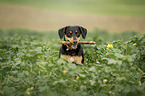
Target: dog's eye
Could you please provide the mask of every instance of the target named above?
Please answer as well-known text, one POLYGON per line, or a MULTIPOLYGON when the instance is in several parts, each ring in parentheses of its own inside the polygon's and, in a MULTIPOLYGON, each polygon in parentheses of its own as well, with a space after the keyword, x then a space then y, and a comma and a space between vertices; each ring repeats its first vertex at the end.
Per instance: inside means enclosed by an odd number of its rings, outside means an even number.
POLYGON ((67 36, 70 37, 71 37, 71 34, 73 33, 68 33, 67 36))
POLYGON ((81 35, 77 32, 76 36, 77 34, 77 38, 78 37, 81 35))

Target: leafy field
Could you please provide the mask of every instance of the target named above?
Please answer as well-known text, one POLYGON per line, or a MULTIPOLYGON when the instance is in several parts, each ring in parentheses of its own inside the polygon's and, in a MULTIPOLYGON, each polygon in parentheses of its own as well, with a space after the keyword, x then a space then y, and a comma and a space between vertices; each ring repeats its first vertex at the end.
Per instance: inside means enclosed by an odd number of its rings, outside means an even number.
POLYGON ((145 96, 145 35, 132 32, 126 32, 118 34, 110 34, 106 31, 102 30, 97 30, 93 33, 88 33, 87 40, 92 40, 96 41, 96 45, 90 46, 84 45, 85 59, 85 64, 75 64, 67 62, 64 58, 58 59, 58 52, 61 45, 59 43, 60 41, 58 37, 57 33, 49 32, 44 32, 42 33, 28 30, 20 29, 14 29, 12 30, 0 30, 0 95, 3 96, 77 96, 81 95, 86 96, 90 95, 101 96, 107 96, 105 95, 114 96, 145 96))
POLYGON ((62 11, 69 12, 89 13, 102 14, 117 15, 121 15, 138 16, 145 16, 145 1, 143 0, 0 0, 0 3, 5 4, 22 5, 27 6, 31 6, 36 8, 52 10, 62 11))

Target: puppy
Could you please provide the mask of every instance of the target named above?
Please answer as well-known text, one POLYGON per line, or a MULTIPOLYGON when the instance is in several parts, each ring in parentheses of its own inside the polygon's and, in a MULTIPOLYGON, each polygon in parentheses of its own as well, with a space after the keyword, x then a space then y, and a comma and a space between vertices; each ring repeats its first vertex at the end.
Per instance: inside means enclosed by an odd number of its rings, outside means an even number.
POLYGON ((84 28, 80 26, 67 26, 65 27, 64 27, 58 30, 58 32, 60 39, 64 38, 64 41, 68 41, 71 43, 67 45, 68 44, 62 44, 62 45, 59 52, 59 58, 62 57, 67 58, 65 59, 70 59, 70 61, 75 63, 79 62, 84 63, 83 47, 78 43, 80 41, 81 35, 84 40, 87 34, 87 29, 84 28))

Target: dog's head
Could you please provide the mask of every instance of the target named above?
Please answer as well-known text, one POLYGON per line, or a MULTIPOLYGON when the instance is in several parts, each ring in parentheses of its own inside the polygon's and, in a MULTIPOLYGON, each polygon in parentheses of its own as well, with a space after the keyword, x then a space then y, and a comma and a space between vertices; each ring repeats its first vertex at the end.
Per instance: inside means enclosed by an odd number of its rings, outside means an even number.
POLYGON ((68 41, 72 44, 73 44, 77 45, 79 41, 81 36, 82 36, 83 39, 85 39, 87 33, 87 29, 84 28, 80 26, 68 26, 64 27, 60 29, 59 29, 58 33, 61 40, 64 36, 64 40, 67 41, 68 41))

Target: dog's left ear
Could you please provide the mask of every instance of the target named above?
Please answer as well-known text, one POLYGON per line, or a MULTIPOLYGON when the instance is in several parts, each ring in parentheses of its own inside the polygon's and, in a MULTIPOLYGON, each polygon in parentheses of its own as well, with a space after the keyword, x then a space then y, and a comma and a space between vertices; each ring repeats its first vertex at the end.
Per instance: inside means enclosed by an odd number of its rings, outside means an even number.
POLYGON ((82 37, 84 40, 87 34, 87 29, 80 26, 79 26, 82 36, 82 37))
POLYGON ((67 27, 68 26, 64 27, 58 30, 58 33, 61 40, 64 36, 65 32, 65 31, 67 27))

